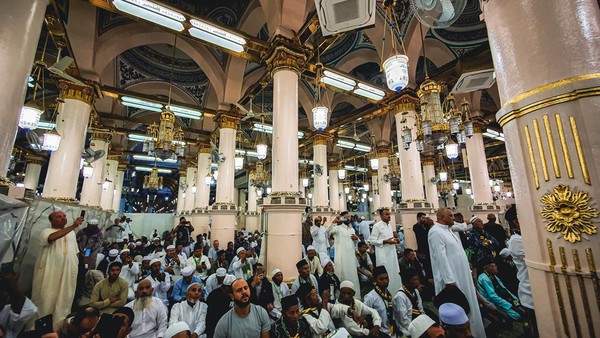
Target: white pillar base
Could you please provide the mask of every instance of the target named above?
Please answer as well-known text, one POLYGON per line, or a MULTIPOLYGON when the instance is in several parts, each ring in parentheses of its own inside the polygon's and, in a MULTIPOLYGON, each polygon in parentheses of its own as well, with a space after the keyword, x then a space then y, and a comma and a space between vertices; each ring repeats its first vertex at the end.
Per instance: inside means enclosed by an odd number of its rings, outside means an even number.
MULTIPOLYGON (((418 250, 416 238, 413 227, 416 222, 416 216, 418 212, 423 212, 429 214, 433 212, 432 208, 430 203, 426 202, 424 203, 417 203, 408 207, 395 209, 397 217, 397 221, 403 225, 403 230, 405 242, 405 248, 409 248, 414 250, 418 250), (422 206, 422 204, 426 204, 427 206, 422 206)), ((400 204, 406 204, 405 202, 400 204)))
POLYGON ((211 232, 210 236, 211 242, 217 240, 221 243, 226 243, 234 240, 234 233, 237 228, 236 216, 238 212, 237 208, 234 204, 220 203, 216 203, 211 206, 211 232))
POLYGON ((191 222, 194 227, 194 231, 192 233, 193 238, 196 238, 196 236, 205 233, 209 234, 210 230, 211 215, 208 209, 204 208, 196 208, 193 213, 186 217, 191 222))
POLYGON ((258 224, 259 217, 259 213, 257 212, 246 212, 245 215, 245 228, 247 232, 252 232, 252 233, 257 230, 260 230, 258 224))

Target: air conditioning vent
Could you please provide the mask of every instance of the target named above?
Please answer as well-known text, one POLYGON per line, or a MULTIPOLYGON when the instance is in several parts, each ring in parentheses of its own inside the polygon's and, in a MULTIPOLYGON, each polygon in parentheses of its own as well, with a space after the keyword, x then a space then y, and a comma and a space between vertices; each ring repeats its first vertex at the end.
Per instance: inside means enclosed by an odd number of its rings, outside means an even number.
POLYGON ((323 36, 326 36, 356 29, 374 25, 375 23, 375 6, 376 0, 315 0, 315 3, 323 36))
POLYGON ((495 73, 494 69, 489 69, 487 70, 465 73, 461 75, 456 84, 452 90, 452 93, 462 93, 471 92, 491 87, 495 82, 495 73))

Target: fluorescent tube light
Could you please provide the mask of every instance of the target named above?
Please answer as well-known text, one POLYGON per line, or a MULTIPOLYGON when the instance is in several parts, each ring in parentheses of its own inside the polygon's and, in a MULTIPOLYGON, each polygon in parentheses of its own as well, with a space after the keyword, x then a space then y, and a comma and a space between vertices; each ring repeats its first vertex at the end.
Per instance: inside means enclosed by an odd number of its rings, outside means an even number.
POLYGON ((363 83, 358 83, 358 86, 359 88, 372 93, 378 96, 385 96, 385 92, 384 91, 374 87, 367 85, 363 83))
POLYGON ((177 163, 178 161, 173 159, 169 159, 163 160, 159 158, 156 158, 152 156, 142 155, 133 155, 133 159, 135 160, 146 161, 154 161, 162 163, 177 163))
POLYGON ((173 30, 180 32, 184 30, 184 27, 182 23, 187 19, 182 14, 152 2, 145 0, 113 0, 113 4, 118 10, 154 23, 173 30))
POLYGON ((156 112, 162 112, 162 108, 157 108, 134 103, 130 102, 126 102, 122 101, 122 105, 129 107, 142 109, 145 110, 156 112))
POLYGON ((135 134, 128 134, 128 136, 129 140, 141 142, 144 142, 151 139, 155 139, 153 138, 151 138, 145 135, 135 134))
POLYGON ((349 78, 330 71, 328 70, 324 70, 323 75, 334 80, 345 84, 353 87, 356 86, 356 82, 353 80, 349 78))
POLYGON ((322 77, 320 81, 324 83, 335 87, 346 91, 351 91, 354 87, 352 86, 328 77, 322 77))
POLYGON ((188 30, 191 35, 197 38, 221 47, 240 53, 244 51, 244 46, 246 43, 246 39, 228 32, 219 28, 195 19, 190 19, 189 21, 193 27, 188 30))
POLYGON ((166 107, 175 114, 174 115, 181 117, 194 119, 198 119, 202 116, 202 112, 192 109, 184 107, 170 105, 166 107))
MULTIPOLYGON (((149 167, 140 166, 136 166, 135 169, 137 171, 147 172, 151 172, 153 168, 149 167)), ((169 169, 157 168, 158 173, 168 174, 172 173, 172 170, 169 169)))
POLYGON ((51 122, 40 121, 38 124, 38 129, 51 130, 55 128, 56 126, 56 124, 51 122))
MULTIPOLYGON (((253 127, 253 130, 258 132, 262 132, 270 134, 274 133, 273 132, 273 127, 269 125, 257 123, 255 123, 253 127)), ((300 131, 298 131, 298 137, 299 139, 304 137, 304 132, 300 131)))

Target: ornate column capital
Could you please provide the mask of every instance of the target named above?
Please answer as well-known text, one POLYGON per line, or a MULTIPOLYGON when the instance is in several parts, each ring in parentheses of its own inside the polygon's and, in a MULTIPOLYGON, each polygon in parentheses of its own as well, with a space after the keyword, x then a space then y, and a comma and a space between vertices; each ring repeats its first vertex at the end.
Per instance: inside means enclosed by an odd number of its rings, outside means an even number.
POLYGON ((482 133, 485 131, 486 124, 482 119, 478 118, 474 118, 473 121, 473 132, 481 134, 482 133))
POLYGON ((396 100, 391 103, 391 108, 396 114, 401 113, 407 111, 416 111, 416 108, 420 106, 420 101, 414 90, 410 89, 406 89, 402 95, 396 100))
POLYGON ((312 53, 309 49, 303 46, 299 45, 297 41, 285 37, 281 35, 277 35, 271 43, 271 48, 267 53, 266 61, 269 72, 272 74, 278 70, 282 69, 286 69, 294 71, 299 74, 301 70, 306 66, 309 58, 312 53))
POLYGON ((339 161, 335 161, 331 160, 332 161, 328 161, 328 166, 329 170, 339 170, 341 167, 341 165, 339 161))
POLYGON ((45 161, 45 159, 44 158, 32 155, 26 155, 27 164, 38 164, 42 165, 45 161))
POLYGON ((390 151, 389 147, 385 146, 377 146, 376 149, 377 158, 380 158, 389 157, 390 153, 390 151))
POLYGON ((241 124, 240 123, 240 118, 229 113, 230 112, 219 111, 215 117, 215 119, 214 119, 217 123, 219 128, 222 128, 237 129, 237 125, 241 124))
POLYGON ((88 85, 84 84, 79 84, 64 80, 59 80, 59 86, 60 92, 59 99, 71 99, 81 101, 91 106, 94 100, 95 95, 92 87, 88 85))
POLYGON ((333 137, 330 134, 322 132, 315 132, 315 133, 311 135, 309 139, 313 144, 314 145, 327 145, 328 140, 329 141, 333 141, 333 137))
POLYGON ((128 165, 125 163, 119 163, 118 166, 117 170, 119 171, 123 171, 123 172, 127 170, 128 165))
POLYGON ((430 157, 426 157, 421 159, 422 166, 433 165, 434 167, 435 163, 435 159, 430 157))
POLYGON ((199 154, 203 153, 206 154, 210 154, 212 149, 212 146, 208 143, 203 142, 198 144, 198 152, 199 154))

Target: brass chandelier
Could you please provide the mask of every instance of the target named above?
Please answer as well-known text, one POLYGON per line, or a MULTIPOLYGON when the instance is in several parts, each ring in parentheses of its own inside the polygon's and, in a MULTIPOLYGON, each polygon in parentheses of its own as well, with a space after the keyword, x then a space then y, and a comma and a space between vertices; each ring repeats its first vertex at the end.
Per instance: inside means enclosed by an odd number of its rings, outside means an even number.
POLYGON ((250 172, 249 178, 251 185, 257 188, 257 189, 261 189, 266 188, 269 184, 271 177, 270 173, 264 169, 264 162, 258 161, 256 163, 256 167, 254 171, 250 172))
POLYGON ((157 166, 153 167, 150 174, 144 177, 144 181, 143 186, 144 189, 154 190, 158 190, 163 188, 163 177, 158 176, 158 171, 157 166))

